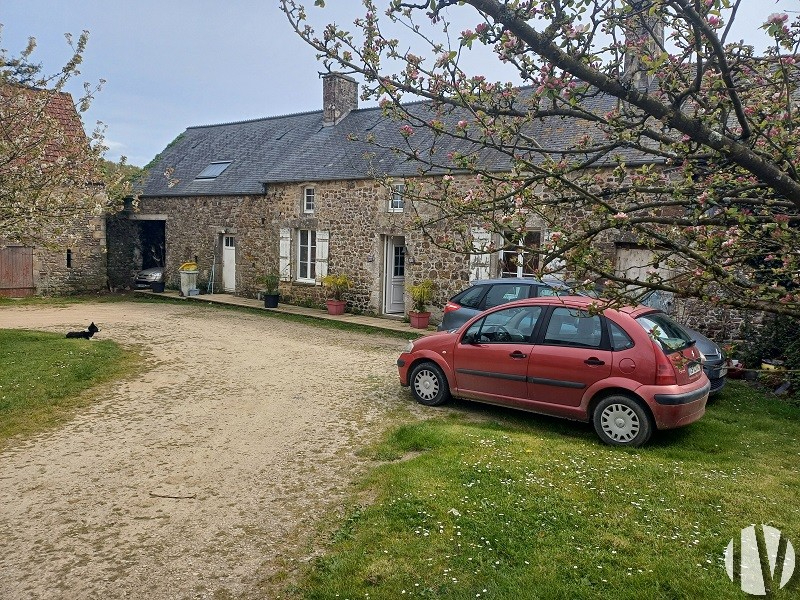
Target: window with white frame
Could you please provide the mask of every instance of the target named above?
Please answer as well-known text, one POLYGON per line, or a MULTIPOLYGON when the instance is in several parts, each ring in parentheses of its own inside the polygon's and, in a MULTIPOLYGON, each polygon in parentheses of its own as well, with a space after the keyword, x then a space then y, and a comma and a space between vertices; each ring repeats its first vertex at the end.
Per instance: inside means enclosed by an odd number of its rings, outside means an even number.
POLYGON ((389 201, 389 206, 388 208, 389 212, 403 212, 404 206, 405 184, 394 184, 392 187, 392 192, 389 201))
POLYGON ((526 231, 523 235, 508 233, 503 238, 508 240, 499 254, 499 270, 501 278, 516 277, 534 277, 539 266, 539 253, 531 250, 538 250, 541 245, 541 231, 526 231))
POLYGON ((317 249, 316 238, 316 231, 301 229, 298 230, 297 261, 298 268, 296 277, 298 281, 316 281, 316 253, 317 249))
POLYGON ((303 213, 313 213, 315 209, 315 188, 311 187, 305 187, 303 193, 303 213))
POLYGON ((280 278, 285 281, 296 281, 302 283, 320 283, 322 278, 327 274, 329 231, 317 231, 309 229, 298 229, 280 228, 279 262, 280 278))

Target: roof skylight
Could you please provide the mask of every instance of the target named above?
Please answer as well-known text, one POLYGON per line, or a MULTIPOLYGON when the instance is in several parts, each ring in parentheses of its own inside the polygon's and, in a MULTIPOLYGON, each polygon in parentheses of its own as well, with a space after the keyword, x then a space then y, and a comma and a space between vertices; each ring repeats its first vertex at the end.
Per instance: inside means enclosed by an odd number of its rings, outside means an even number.
POLYGON ((213 180, 225 171, 232 162, 233 161, 219 161, 210 163, 204 170, 195 177, 198 179, 213 180))

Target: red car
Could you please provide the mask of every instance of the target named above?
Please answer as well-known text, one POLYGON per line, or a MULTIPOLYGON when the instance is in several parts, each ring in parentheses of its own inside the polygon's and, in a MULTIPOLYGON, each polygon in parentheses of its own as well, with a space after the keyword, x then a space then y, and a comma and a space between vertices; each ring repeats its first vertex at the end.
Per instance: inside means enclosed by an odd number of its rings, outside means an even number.
POLYGON ((411 342, 397 361, 401 385, 410 387, 415 400, 430 407, 443 404, 453 396, 591 423, 600 439, 608 444, 638 446, 648 441, 654 429, 678 428, 698 420, 704 414, 710 386, 701 364, 701 355, 688 332, 664 313, 647 307, 604 308, 601 300, 570 296, 526 299, 504 304, 475 316, 454 332, 440 332, 411 342))

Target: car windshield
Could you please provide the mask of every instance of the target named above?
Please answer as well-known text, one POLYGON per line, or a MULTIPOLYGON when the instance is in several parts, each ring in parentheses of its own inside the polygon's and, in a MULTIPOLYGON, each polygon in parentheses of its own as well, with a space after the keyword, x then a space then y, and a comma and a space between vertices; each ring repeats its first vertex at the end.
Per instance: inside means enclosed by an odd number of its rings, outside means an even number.
POLYGON ((651 338, 658 342, 666 352, 679 351, 692 345, 694 341, 688 332, 680 325, 665 314, 660 312, 646 314, 637 318, 635 321, 647 331, 651 338))

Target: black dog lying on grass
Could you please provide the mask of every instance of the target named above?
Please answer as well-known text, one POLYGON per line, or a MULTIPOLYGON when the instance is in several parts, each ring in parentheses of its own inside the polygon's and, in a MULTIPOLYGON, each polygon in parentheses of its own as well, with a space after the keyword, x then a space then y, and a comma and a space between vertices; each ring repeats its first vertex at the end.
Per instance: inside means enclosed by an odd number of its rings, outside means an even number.
POLYGON ((97 332, 101 330, 92 322, 89 326, 87 330, 83 331, 69 332, 66 334, 66 338, 80 338, 89 339, 97 332))

